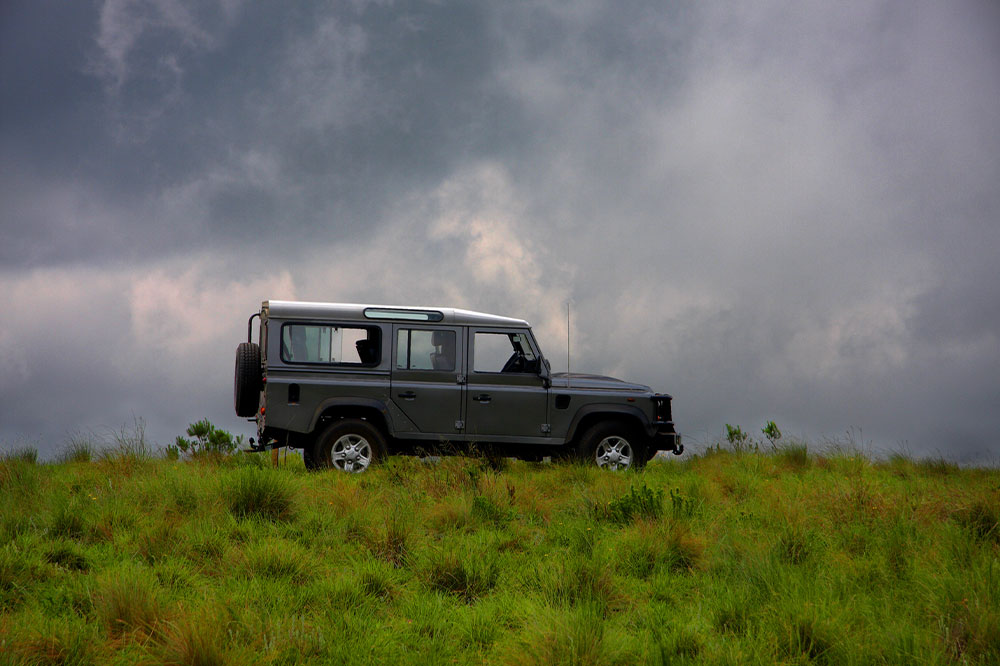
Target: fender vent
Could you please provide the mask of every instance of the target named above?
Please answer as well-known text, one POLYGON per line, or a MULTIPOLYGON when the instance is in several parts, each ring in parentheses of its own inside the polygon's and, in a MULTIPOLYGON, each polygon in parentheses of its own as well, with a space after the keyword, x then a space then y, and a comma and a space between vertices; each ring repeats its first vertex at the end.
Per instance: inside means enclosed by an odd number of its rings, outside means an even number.
POLYGON ((288 386, 288 404, 295 404, 299 403, 300 397, 300 387, 297 383, 293 383, 288 386))
POLYGON ((560 394, 555 397, 555 408, 563 410, 563 409, 567 409, 570 403, 571 397, 570 395, 560 394))

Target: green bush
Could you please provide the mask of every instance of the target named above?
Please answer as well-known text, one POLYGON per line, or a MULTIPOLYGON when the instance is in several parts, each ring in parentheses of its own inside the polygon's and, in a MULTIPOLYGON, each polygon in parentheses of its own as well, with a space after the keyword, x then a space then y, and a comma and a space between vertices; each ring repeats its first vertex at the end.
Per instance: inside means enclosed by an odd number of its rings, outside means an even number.
POLYGON ((662 516, 664 492, 662 489, 651 489, 643 483, 638 489, 631 485, 628 493, 609 502, 603 507, 599 505, 595 507, 595 513, 598 518, 621 524, 629 523, 635 518, 657 519, 662 516))
POLYGON ((230 454, 239 448, 243 441, 242 435, 235 437, 227 431, 217 428, 205 418, 189 425, 185 434, 194 439, 188 439, 179 435, 175 440, 174 448, 168 447, 168 456, 177 452, 192 455, 196 455, 208 453, 223 454, 230 454))

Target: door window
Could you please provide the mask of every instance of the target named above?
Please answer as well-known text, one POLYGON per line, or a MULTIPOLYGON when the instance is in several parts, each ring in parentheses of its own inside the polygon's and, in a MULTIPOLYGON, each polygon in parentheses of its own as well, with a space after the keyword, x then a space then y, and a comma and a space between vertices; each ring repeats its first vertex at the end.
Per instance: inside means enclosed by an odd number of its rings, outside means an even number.
POLYGON ((476 332, 474 337, 473 362, 473 368, 475 372, 484 373, 510 373, 525 372, 536 373, 538 369, 537 359, 525 333, 476 332))
POLYGON ((456 367, 456 336, 454 331, 443 330, 399 329, 397 335, 397 353, 396 368, 403 370, 425 370, 454 371, 456 367))

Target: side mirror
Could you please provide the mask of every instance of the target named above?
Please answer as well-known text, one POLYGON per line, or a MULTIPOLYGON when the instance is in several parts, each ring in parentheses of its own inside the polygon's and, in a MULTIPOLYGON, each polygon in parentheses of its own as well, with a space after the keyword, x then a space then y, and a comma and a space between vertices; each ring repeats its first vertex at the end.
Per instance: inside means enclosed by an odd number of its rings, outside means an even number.
POLYGON ((543 386, 546 390, 551 387, 551 366, 549 360, 546 358, 542 358, 539 370, 539 374, 542 379, 543 386))

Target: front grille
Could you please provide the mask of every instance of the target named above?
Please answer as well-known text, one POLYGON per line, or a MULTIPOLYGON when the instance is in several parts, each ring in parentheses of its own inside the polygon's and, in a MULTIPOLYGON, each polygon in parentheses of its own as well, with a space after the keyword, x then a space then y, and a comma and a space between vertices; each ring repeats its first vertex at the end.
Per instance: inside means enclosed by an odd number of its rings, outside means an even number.
POLYGON ((671 396, 654 396, 655 412, 657 422, 672 422, 671 400, 671 396))

